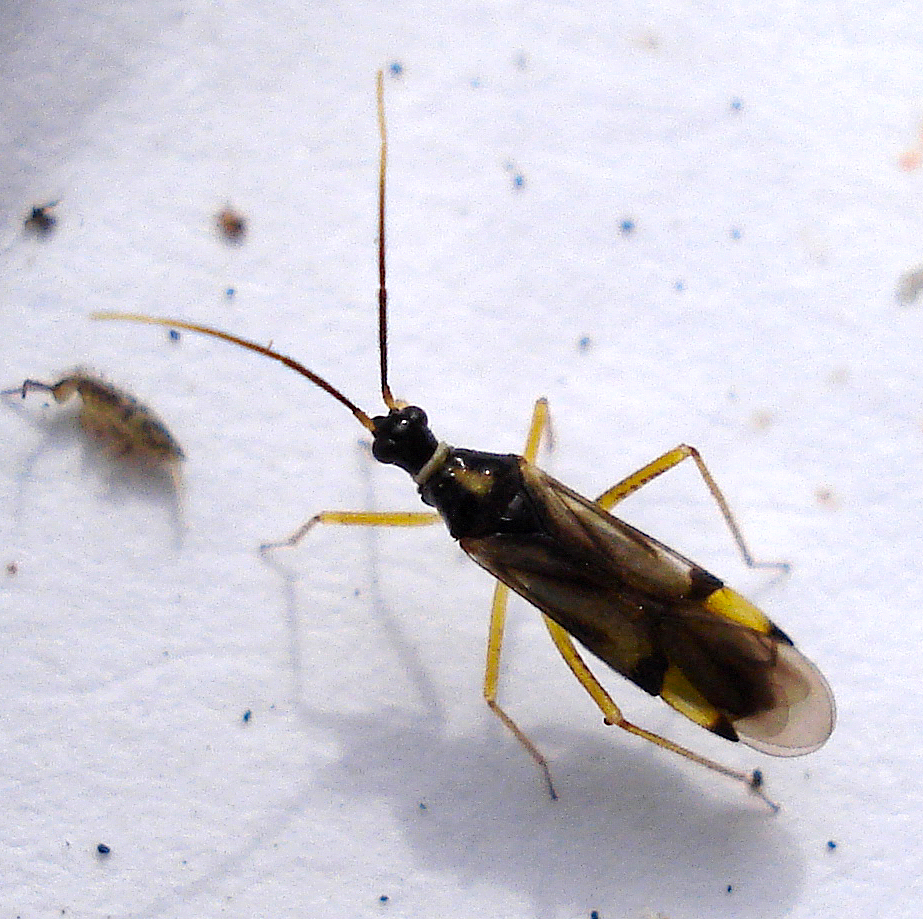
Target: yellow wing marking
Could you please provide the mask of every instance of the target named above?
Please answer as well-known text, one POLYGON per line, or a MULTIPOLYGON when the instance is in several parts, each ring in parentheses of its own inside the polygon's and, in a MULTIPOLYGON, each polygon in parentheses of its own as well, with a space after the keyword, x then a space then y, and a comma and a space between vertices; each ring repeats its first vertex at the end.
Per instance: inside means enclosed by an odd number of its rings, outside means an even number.
POLYGON ((715 591, 705 600, 704 605, 708 611, 727 619, 753 629, 763 634, 769 634, 772 628, 772 623, 763 612, 739 594, 727 587, 715 591))

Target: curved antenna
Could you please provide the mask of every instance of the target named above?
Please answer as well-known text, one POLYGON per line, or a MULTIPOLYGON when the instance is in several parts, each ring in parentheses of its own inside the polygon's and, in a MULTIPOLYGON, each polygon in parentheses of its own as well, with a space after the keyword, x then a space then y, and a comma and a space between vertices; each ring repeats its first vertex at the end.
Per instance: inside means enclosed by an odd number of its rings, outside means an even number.
POLYGON ((175 328, 180 328, 214 337, 256 352, 279 361, 307 378, 348 408, 362 425, 368 430, 374 433, 374 426, 370 417, 330 383, 294 359, 271 349, 235 335, 209 327, 177 319, 155 317, 139 314, 110 311, 103 311, 90 314, 93 320, 108 320, 129 321, 175 328))
POLYGON ((377 111, 380 142, 378 215, 379 325, 380 378, 382 398, 389 410, 397 409, 398 405, 392 394, 388 383, 387 334, 387 303, 385 241, 385 194, 387 151, 387 132, 384 101, 383 70, 379 69, 377 73, 377 111))

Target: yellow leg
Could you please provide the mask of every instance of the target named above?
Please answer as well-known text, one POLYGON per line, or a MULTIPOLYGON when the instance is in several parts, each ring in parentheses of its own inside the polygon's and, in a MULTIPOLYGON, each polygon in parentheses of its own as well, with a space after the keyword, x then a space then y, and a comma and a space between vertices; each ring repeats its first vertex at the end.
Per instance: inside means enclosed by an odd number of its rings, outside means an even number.
POLYGON ((441 520, 440 516, 433 512, 365 512, 334 511, 318 513, 286 539, 260 545, 260 552, 267 552, 279 548, 295 546, 316 524, 334 524, 358 526, 422 526, 434 524, 441 520))
POLYGON ((534 463, 543 437, 547 439, 549 449, 553 446, 553 432, 551 426, 550 412, 547 399, 543 397, 537 400, 533 410, 533 414, 523 453, 524 458, 530 463, 534 463))
POLYGON ((685 444, 681 444, 646 465, 610 488, 597 498, 597 503, 608 511, 621 500, 644 486, 654 479, 690 458, 694 461, 701 476, 718 506, 746 564, 752 568, 773 568, 784 572, 789 570, 789 563, 777 561, 759 561, 753 557, 726 499, 706 465, 697 449, 685 444))
POLYGON ((750 773, 735 770, 700 755, 668 739, 639 727, 626 720, 617 706, 589 669, 577 651, 569 634, 555 622, 544 616, 545 623, 559 652, 578 680, 603 713, 606 725, 614 725, 634 735, 644 739, 664 749, 684 757, 700 765, 741 782, 761 798, 776 812, 779 807, 762 791, 762 775, 758 770, 750 773))
MULTIPOLYGON (((484 686, 484 698, 491 710, 520 742, 541 769, 550 795, 554 800, 557 796, 546 759, 528 737, 497 703, 499 671, 509 594, 509 587, 498 581, 495 588, 491 607, 484 686)), ((550 419, 547 401, 543 398, 536 401, 523 455, 529 462, 533 462, 544 434, 548 433, 550 419)))

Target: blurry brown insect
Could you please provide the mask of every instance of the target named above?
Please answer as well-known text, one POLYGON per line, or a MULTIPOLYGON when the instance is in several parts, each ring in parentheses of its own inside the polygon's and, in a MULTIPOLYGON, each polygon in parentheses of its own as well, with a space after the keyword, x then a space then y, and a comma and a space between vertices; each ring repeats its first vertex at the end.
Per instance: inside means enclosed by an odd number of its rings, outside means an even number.
POLYGON ((246 234, 247 224, 244 216, 229 206, 227 206, 218 213, 216 217, 217 226, 221 235, 226 241, 236 243, 241 243, 246 234))
POLYGON ((38 237, 45 237, 50 236, 58 221, 52 212, 59 202, 55 201, 44 205, 33 207, 29 215, 24 221, 24 229, 29 233, 38 237))
POLYGON ((19 387, 2 391, 0 395, 20 394, 24 398, 31 389, 50 392, 57 403, 67 402, 75 393, 79 394, 82 403, 78 416, 79 423, 87 431, 101 440, 109 451, 121 458, 131 459, 152 467, 177 464, 183 457, 183 452, 164 424, 152 411, 129 394, 82 370, 75 370, 53 384, 28 379, 19 387))

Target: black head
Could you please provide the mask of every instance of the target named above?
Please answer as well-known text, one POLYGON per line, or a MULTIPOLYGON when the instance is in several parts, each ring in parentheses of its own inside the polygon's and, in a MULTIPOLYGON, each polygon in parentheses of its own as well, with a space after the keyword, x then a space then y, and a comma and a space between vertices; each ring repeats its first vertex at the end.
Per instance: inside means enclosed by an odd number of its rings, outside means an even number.
POLYGON ((428 426, 428 420, 425 412, 421 408, 414 406, 406 406, 402 408, 390 409, 388 416, 377 416, 372 419, 373 444, 372 449, 373 455, 378 462, 397 465, 413 476, 417 475, 436 450, 438 443, 428 426))

